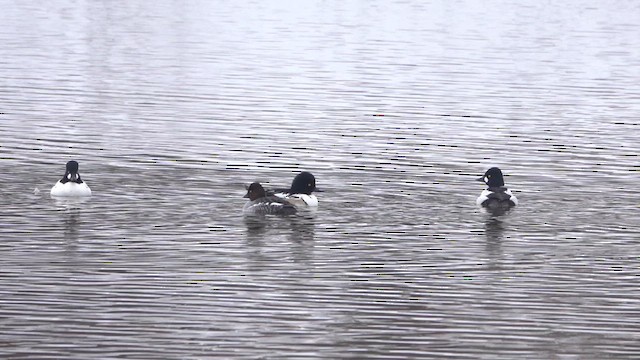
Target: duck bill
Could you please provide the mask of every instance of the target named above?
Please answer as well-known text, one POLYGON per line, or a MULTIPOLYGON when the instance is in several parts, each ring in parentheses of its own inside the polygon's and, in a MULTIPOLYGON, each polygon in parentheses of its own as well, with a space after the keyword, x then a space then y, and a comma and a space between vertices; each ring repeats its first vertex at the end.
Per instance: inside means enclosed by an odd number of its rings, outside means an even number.
POLYGON ((325 191, 317 188, 314 188, 313 192, 323 192, 325 191))
POLYGON ((76 173, 70 173, 69 176, 69 180, 73 182, 76 182, 78 177, 78 174, 76 173))
POLYGON ((248 192, 242 197, 245 198, 249 198, 250 196, 249 197, 249 192, 248 192))
POLYGON ((478 178, 477 177, 476 181, 479 181, 484 183, 485 182, 484 177, 485 176, 482 176, 478 178))

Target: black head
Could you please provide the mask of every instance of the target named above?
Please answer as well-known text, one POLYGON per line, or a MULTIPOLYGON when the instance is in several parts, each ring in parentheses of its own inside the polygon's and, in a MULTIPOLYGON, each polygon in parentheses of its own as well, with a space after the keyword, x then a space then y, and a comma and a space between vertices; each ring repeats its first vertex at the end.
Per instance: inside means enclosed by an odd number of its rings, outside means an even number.
POLYGON ((476 180, 486 183, 489 188, 500 187, 504 186, 504 182, 503 175, 501 171, 498 167, 493 167, 488 169, 483 176, 476 180))
POLYGON ((320 191, 316 187, 316 181, 314 176, 309 172, 304 171, 300 173, 294 178, 289 192, 292 194, 305 194, 310 195, 314 191, 320 191))
POLYGON ((66 163, 66 171, 70 173, 78 173, 79 167, 79 166, 78 162, 72 160, 66 163))
POLYGON ((73 160, 67 162, 65 174, 61 180, 62 183, 65 183, 69 181, 78 183, 82 183, 82 181, 79 174, 79 166, 78 162, 77 162, 73 160))
POLYGON ((266 196, 265 191, 261 184, 258 182, 254 182, 247 187, 247 193, 244 197, 244 198, 248 198, 252 201, 266 196))

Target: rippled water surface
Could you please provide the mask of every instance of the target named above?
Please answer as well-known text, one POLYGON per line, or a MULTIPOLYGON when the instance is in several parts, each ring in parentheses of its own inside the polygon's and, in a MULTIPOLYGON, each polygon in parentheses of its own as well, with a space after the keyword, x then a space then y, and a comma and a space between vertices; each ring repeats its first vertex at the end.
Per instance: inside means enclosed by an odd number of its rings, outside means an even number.
POLYGON ((4 359, 66 359, 341 358, 599 359, 640 357, 640 161, 640 4, 635 1, 345 1, 27 1, 0 1, 0 356, 4 359), (313 172, 322 191, 318 210, 291 217, 255 221, 242 217, 244 185, 256 180, 271 186, 286 186, 302 169, 313 172), (483 185, 473 180, 491 166, 500 166, 521 205, 505 216, 492 218, 474 207, 483 185), (48 189, 63 175, 65 161, 79 160, 81 174, 95 194, 84 203, 51 200, 48 189))

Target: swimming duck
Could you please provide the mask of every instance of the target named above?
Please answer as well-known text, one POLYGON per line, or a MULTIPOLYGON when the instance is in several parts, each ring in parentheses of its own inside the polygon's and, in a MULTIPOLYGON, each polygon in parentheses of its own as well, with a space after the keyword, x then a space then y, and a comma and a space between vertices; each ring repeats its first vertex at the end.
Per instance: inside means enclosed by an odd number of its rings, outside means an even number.
POLYGON ((504 184, 503 174, 498 167, 489 168, 484 175, 476 180, 486 183, 485 184, 489 187, 482 192, 476 201, 477 205, 486 209, 493 213, 503 213, 518 204, 518 200, 504 184))
POLYGON ((50 192, 50 196, 63 197, 80 197, 91 196, 91 191, 87 184, 83 182, 78 172, 79 166, 78 162, 72 160, 72 161, 67 162, 65 174, 52 188, 50 192))
POLYGON ((318 192, 322 191, 316 188, 316 181, 314 175, 306 171, 304 171, 295 176, 292 182, 290 189, 280 189, 274 190, 274 195, 278 197, 286 200, 296 206, 305 206, 314 207, 318 206, 318 199, 311 192, 318 192))
POLYGON ((264 215, 268 214, 279 215, 294 215, 297 211, 294 205, 285 200, 271 195, 267 197, 265 190, 259 182, 253 182, 247 189, 247 193, 244 197, 250 199, 244 206, 243 213, 249 215, 264 215))

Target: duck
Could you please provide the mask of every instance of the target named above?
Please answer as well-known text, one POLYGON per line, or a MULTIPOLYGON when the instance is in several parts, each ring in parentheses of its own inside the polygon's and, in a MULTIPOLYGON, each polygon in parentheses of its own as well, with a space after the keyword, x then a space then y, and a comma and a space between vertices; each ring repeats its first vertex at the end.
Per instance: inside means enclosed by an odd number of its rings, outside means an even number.
POLYGON ((497 167, 492 167, 486 171, 484 175, 476 180, 486 183, 485 184, 489 187, 482 192, 476 201, 477 205, 495 214, 502 214, 514 207, 518 205, 518 201, 515 195, 505 186, 502 171, 497 167))
POLYGON ((274 215, 294 215, 297 211, 296 207, 288 201, 272 195, 267 195, 265 190, 259 182, 254 182, 247 187, 247 194, 243 197, 249 199, 243 208, 243 213, 246 215, 265 215, 269 214, 274 215))
POLYGON ((82 180, 78 171, 79 165, 77 161, 71 160, 66 163, 66 170, 64 176, 51 188, 50 195, 56 197, 84 197, 91 196, 92 194, 91 190, 87 184, 82 180))
POLYGON ((322 191, 316 188, 316 180, 313 174, 306 171, 304 171, 295 176, 289 189, 277 189, 273 191, 273 195, 285 200, 298 207, 318 207, 318 198, 311 192, 320 192, 322 191))

